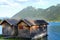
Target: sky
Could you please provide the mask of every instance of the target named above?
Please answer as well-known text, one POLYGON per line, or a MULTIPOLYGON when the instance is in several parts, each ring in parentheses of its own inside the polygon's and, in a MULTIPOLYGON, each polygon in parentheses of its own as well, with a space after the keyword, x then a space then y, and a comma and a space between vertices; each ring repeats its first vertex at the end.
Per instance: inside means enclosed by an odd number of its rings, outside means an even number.
POLYGON ((10 18, 17 13, 23 9, 29 6, 32 6, 36 8, 44 8, 44 9, 49 7, 53 5, 60 4, 60 0, 0 0, 0 17, 9 17, 10 18))

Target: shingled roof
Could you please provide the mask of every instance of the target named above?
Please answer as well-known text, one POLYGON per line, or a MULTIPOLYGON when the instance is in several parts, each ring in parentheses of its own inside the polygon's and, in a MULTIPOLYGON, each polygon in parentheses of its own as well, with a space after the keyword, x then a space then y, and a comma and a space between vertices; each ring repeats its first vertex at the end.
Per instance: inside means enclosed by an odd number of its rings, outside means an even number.
POLYGON ((47 26, 48 23, 44 20, 33 20, 21 19, 19 21, 15 19, 6 19, 4 20, 3 20, 0 24, 3 24, 3 22, 6 22, 10 24, 11 25, 17 25, 22 21, 28 25, 29 26, 37 25, 46 24, 47 26))
POLYGON ((35 20, 35 22, 37 25, 41 25, 44 24, 48 25, 48 23, 44 20, 35 20))
POLYGON ((44 20, 31 20, 24 19, 20 20, 17 24, 18 24, 22 21, 26 23, 28 26, 39 25, 45 24, 48 25, 48 23, 44 20))
POLYGON ((18 24, 22 21, 28 25, 29 26, 33 26, 33 24, 26 19, 22 19, 16 24, 18 24))
POLYGON ((13 19, 4 19, 0 24, 3 24, 5 22, 9 23, 11 25, 15 25, 19 22, 17 20, 13 19))

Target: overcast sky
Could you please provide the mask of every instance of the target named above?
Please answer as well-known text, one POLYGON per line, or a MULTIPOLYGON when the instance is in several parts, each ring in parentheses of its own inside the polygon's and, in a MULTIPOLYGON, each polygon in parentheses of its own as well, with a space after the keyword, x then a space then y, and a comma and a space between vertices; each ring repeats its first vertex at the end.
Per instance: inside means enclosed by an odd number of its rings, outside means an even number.
POLYGON ((9 18, 16 14, 18 12, 22 10, 22 9, 27 7, 28 6, 32 6, 38 8, 44 8, 44 9, 49 7, 50 6, 55 5, 60 3, 60 0, 0 0, 0 17, 9 17, 9 18))

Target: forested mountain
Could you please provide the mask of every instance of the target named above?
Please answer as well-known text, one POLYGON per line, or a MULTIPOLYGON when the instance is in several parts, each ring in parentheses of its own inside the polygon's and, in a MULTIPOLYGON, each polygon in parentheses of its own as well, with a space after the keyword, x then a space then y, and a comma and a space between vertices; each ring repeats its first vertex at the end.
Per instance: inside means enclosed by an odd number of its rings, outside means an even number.
POLYGON ((59 5, 49 7, 49 8, 44 9, 40 8, 37 9, 31 6, 30 6, 26 8, 25 8, 16 14, 11 18, 13 18, 17 19, 24 18, 37 19, 42 19, 50 21, 60 21, 60 4, 57 4, 59 5))

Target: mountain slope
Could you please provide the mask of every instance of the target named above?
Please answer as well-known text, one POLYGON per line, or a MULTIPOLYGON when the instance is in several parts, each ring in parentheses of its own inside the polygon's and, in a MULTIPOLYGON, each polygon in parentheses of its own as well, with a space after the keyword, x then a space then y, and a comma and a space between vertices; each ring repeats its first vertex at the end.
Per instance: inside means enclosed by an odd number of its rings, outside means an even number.
MULTIPOLYGON (((33 18, 34 19, 38 17, 38 16, 41 17, 39 16, 40 12, 38 14, 38 10, 30 6, 31 7, 28 7, 19 12, 11 18, 19 18, 17 19, 24 18, 33 18)), ((44 9, 39 9, 42 10, 44 9)))
POLYGON ((39 19, 44 19, 50 21, 60 21, 60 3, 59 5, 48 7, 50 8, 44 9, 40 9, 42 8, 35 9, 34 7, 30 6, 26 8, 25 8, 12 17, 13 18, 18 19, 22 18, 26 18, 39 19))

